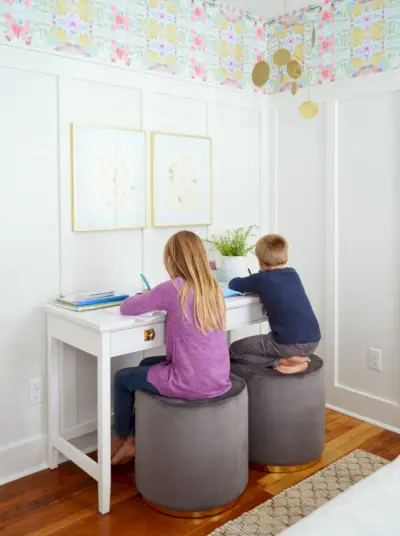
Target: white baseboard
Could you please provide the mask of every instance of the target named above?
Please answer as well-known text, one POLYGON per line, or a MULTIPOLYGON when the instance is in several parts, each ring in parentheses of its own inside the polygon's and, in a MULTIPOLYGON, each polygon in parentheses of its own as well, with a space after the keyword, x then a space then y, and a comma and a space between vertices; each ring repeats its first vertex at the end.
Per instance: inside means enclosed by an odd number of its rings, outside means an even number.
MULTIPOLYGON (((97 420, 92 420, 94 421, 89 421, 69 428, 64 431, 64 438, 69 441, 71 441, 76 438, 80 438, 87 435, 97 432, 97 420)), ((111 425, 113 428, 115 419, 114 418, 114 412, 111 415, 111 425)))
MULTIPOLYGON (((47 435, 38 435, 27 439, 0 447, 0 486, 12 481, 16 480, 48 468, 47 457, 47 435)), ((76 431, 80 431, 80 427, 74 432, 71 428, 70 435, 76 438, 70 441, 83 452, 87 453, 92 452, 97 449, 97 432, 90 433, 80 437, 76 437, 76 431)), ((59 464, 65 462, 66 458, 60 454, 59 464)), ((91 422, 86 428, 90 428, 91 422)))
POLYGON ((334 406, 330 404, 326 404, 326 408, 330 409, 332 410, 362 421, 381 428, 395 433, 400 434, 400 429, 389 425, 385 423, 372 419, 344 409, 339 407, 334 406))
POLYGON ((48 467, 46 460, 46 436, 42 435, 38 435, 27 439, 0 447, 0 486, 11 481, 16 480, 42 470, 48 467))

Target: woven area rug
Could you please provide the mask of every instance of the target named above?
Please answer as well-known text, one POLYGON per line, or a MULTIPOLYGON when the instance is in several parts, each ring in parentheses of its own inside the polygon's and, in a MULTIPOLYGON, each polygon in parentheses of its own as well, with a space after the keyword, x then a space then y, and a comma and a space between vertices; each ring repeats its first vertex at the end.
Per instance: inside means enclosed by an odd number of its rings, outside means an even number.
POLYGON ((350 454, 294 486, 282 492, 259 506, 222 526, 211 533, 211 536, 276 536, 342 492, 381 468, 389 462, 380 457, 368 453, 361 450, 355 450, 350 454))

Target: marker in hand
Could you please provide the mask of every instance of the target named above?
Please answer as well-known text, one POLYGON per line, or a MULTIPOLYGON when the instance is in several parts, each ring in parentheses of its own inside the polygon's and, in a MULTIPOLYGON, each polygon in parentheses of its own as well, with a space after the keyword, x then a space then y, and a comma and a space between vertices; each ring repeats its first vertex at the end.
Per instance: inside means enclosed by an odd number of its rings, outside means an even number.
POLYGON ((144 275, 144 274, 141 273, 140 276, 142 280, 148 291, 152 290, 151 289, 151 287, 149 283, 144 275))

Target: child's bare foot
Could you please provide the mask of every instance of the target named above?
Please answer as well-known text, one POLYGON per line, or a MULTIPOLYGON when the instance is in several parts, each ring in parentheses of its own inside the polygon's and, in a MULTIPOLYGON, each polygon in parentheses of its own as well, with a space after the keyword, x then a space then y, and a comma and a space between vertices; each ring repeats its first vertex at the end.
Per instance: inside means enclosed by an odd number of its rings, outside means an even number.
POLYGON ((119 450, 123 445, 126 440, 126 439, 115 436, 116 437, 112 437, 111 444, 111 457, 113 457, 119 450))
POLYGON ((291 366, 295 364, 304 363, 310 363, 310 361, 311 361, 309 357, 299 356, 295 356, 293 357, 285 358, 281 358, 279 364, 285 365, 287 366, 291 366))
POLYGON ((130 461, 135 457, 136 450, 135 445, 135 437, 131 436, 131 437, 127 438, 116 454, 113 456, 111 461, 112 465, 116 465, 128 463, 130 461))
POLYGON ((299 373, 305 371, 308 367, 308 362, 304 362, 302 363, 293 364, 291 365, 279 364, 276 369, 279 372, 286 375, 299 373))

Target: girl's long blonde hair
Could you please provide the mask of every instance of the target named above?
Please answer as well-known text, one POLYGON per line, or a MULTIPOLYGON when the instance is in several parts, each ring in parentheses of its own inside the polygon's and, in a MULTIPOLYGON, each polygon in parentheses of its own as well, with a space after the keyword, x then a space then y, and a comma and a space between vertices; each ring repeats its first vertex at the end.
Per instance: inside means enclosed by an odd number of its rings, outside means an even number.
POLYGON ((188 318, 187 311, 187 302, 190 290, 193 289, 194 313, 195 326, 203 332, 220 330, 225 328, 225 303, 222 291, 215 277, 212 273, 209 265, 205 249, 201 240, 195 233, 188 231, 182 231, 173 235, 168 241, 164 250, 164 262, 171 279, 182 278, 184 282, 183 286, 179 291, 181 298, 181 304, 184 315, 188 318))

